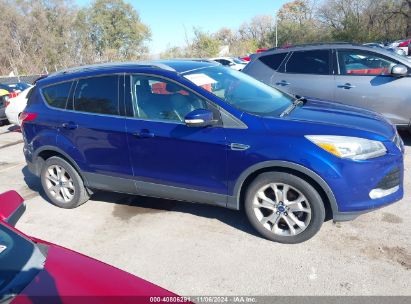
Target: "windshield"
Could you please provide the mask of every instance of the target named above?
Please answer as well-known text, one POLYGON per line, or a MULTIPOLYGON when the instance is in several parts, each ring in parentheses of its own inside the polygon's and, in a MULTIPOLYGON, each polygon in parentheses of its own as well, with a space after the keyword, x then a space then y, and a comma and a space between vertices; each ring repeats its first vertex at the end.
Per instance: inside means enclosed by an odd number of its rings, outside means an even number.
POLYGON ((36 244, 8 228, 4 225, 0 223, 0 302, 9 297, 19 293, 27 284, 31 282, 44 265, 45 259, 44 255, 42 255, 36 244))
POLYGON ((278 116, 292 103, 293 98, 243 73, 224 67, 219 66, 215 67, 208 67, 191 71, 182 75, 197 85, 209 91, 227 103, 240 110, 249 113, 264 116, 278 116))

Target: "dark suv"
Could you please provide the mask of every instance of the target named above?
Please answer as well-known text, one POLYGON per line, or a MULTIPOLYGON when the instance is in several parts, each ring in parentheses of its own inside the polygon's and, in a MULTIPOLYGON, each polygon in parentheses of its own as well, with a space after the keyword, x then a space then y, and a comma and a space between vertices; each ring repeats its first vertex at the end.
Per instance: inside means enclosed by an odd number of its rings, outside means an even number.
POLYGON ((63 208, 74 208, 85 202, 96 189, 211 204, 238 210, 244 208, 252 225, 265 237, 278 242, 295 243, 309 239, 319 230, 325 218, 348 220, 370 210, 398 201, 403 195, 403 144, 394 127, 378 114, 357 108, 300 98, 282 93, 244 74, 215 63, 198 61, 162 61, 164 62, 111 64, 83 67, 64 71, 39 80, 30 94, 27 107, 21 118, 25 143, 24 152, 30 170, 40 177, 45 193, 54 204, 63 208))

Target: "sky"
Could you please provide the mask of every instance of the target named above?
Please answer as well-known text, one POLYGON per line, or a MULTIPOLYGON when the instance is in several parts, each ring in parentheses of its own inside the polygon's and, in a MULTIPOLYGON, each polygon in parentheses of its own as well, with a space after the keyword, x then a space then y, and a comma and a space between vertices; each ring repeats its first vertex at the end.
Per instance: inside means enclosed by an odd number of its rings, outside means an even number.
MULTIPOLYGON (((251 20, 251 18, 257 15, 266 15, 270 14, 274 16, 277 10, 285 3, 290 0, 202 0, 140 0, 136 1, 127 1, 139 12, 142 22, 146 24, 150 27, 152 33, 151 42, 149 42, 150 53, 154 54, 159 53, 172 46, 184 46, 186 32, 190 38, 194 26, 211 33, 216 31, 222 27, 226 27, 236 29, 244 22, 251 20)), ((76 0, 77 4, 81 6, 87 5, 92 1, 88 0, 76 0)))

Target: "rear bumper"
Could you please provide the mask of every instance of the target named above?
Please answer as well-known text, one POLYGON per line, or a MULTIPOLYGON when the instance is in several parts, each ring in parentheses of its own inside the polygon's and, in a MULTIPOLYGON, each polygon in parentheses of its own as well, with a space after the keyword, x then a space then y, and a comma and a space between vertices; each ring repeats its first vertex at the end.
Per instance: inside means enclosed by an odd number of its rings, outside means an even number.
POLYGON ((23 149, 23 151, 27 165, 28 168, 31 173, 37 176, 39 176, 38 168, 37 163, 35 163, 33 159, 32 154, 26 146, 23 149))
POLYGON ((0 108, 0 120, 4 120, 7 119, 5 112, 5 108, 3 107, 4 108, 0 108))
POLYGON ((10 110, 9 111, 10 105, 7 109, 6 107, 5 115, 7 119, 11 124, 20 125, 19 122, 18 118, 18 114, 10 110))

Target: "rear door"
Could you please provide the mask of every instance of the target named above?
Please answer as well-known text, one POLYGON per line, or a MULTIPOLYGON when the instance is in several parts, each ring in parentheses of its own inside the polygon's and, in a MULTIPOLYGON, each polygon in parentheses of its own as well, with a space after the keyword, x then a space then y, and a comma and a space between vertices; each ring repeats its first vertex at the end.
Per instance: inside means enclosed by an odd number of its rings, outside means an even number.
POLYGON ((400 78, 391 76, 391 68, 399 62, 392 58, 370 51, 350 49, 340 49, 336 51, 338 64, 338 73, 335 77, 335 101, 372 110, 382 114, 394 123, 398 125, 408 125, 411 117, 411 93, 410 89, 411 83, 411 79, 409 76, 400 78))
POLYGON ((288 93, 301 96, 317 98, 325 100, 333 100, 334 91, 333 87, 334 81, 334 77, 332 71, 331 51, 327 49, 321 49, 319 50, 293 51, 273 76, 270 83, 275 87, 288 93))
POLYGON ((60 135, 58 139, 58 145, 64 148, 83 170, 88 181, 97 188, 104 188, 127 191, 120 182, 114 178, 132 178, 132 171, 129 159, 125 129, 124 109, 123 105, 124 95, 123 87, 124 75, 109 75, 84 78, 74 81, 72 93, 67 103, 67 107, 60 125, 60 135))

